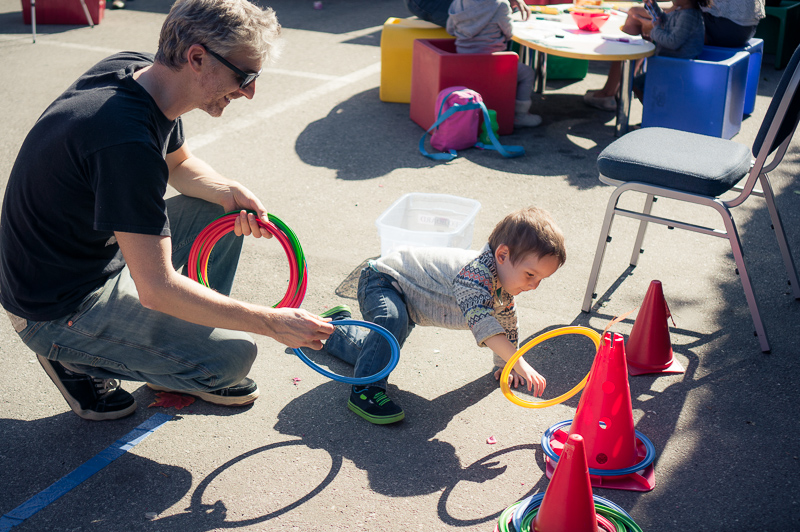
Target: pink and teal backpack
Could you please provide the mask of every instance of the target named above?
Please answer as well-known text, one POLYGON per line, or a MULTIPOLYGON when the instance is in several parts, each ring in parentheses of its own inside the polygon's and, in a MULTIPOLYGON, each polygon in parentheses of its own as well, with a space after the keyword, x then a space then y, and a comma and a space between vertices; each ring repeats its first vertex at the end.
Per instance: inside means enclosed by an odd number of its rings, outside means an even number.
POLYGON ((420 139, 419 148, 422 154, 432 159, 449 161, 457 157, 456 150, 472 147, 495 150, 509 158, 524 155, 524 148, 520 146, 504 146, 500 144, 491 127, 486 127, 491 146, 478 141, 481 119, 490 124, 489 114, 480 94, 475 91, 463 86, 455 86, 441 90, 437 98, 435 110, 437 118, 435 122, 420 139), (425 140, 427 135, 432 132, 430 143, 432 147, 445 153, 428 153, 425 149, 425 140))

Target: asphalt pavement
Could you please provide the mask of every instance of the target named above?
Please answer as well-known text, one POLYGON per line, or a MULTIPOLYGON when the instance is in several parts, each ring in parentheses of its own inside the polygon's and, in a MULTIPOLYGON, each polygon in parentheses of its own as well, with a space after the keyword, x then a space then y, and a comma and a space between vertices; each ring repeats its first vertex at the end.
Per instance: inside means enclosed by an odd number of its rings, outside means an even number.
MULTIPOLYGON (((602 85, 607 64, 592 64, 586 79, 549 81, 544 96, 535 96, 533 111, 543 116, 542 126, 501 137, 502 143, 524 146, 526 156, 508 160, 491 151, 464 150, 450 163, 435 163, 417 152, 422 129, 409 119, 409 106, 379 100, 381 27, 388 16, 408 17, 402 0, 325 0, 317 10, 311 0, 273 1, 287 43, 281 59, 258 79, 255 99, 234 101, 219 119, 194 111, 183 117, 190 148, 218 170, 247 184, 297 235, 308 261, 309 281, 303 308, 318 313, 340 303, 357 308, 355 284, 362 262, 381 253, 376 220, 398 197, 411 192, 452 194, 480 201, 471 247, 480 249, 496 222, 510 211, 532 204, 548 209, 567 235, 567 264, 535 291, 517 298, 522 339, 570 324, 602 330, 612 318, 639 307, 652 280, 660 280, 674 320, 669 329, 676 359, 687 369, 684 374, 635 376, 629 378, 635 428, 653 442, 655 489, 645 492, 596 488, 593 492, 618 504, 646 531, 767 531, 800 530, 797 380, 800 375, 800 303, 792 297, 764 203, 755 197, 734 210, 772 351, 761 353, 731 252, 724 240, 661 226, 649 228, 637 268, 628 267, 637 223, 621 218, 614 225, 591 314, 580 310, 610 188, 598 180, 595 157, 615 139, 612 113, 585 107, 581 95, 602 85)), ((508 401, 492 376, 492 353, 476 346, 469 332, 417 327, 406 343, 387 392, 405 408, 406 420, 393 426, 373 426, 346 409, 348 386, 317 374, 271 338, 258 337, 259 356, 251 372, 263 394, 250 408, 222 408, 198 401, 181 409, 151 407, 157 396, 142 383, 124 382, 140 404, 134 416, 114 422, 89 422, 75 416, 9 323, 0 326, 0 515, 24 515, 26 500, 42 507, 13 529, 21 531, 211 531, 374 530, 491 532, 506 506, 548 488, 540 437, 550 425, 573 418, 580 395, 545 409, 524 409, 508 401), (87 479, 51 493, 47 487, 88 467, 87 479), (124 451, 95 472, 91 468, 120 440, 124 451)), ((110 10, 96 27, 39 25, 35 45, 16 0, 0 0, 0 179, 4 185, 25 135, 47 105, 93 63, 119 50, 154 51, 169 0, 131 0, 122 10, 110 10)), ((246 241, 233 296, 269 305, 281 299, 287 283, 286 257, 276 241, 246 241)), ((586 339, 564 335, 538 346, 525 358, 548 379, 548 399, 575 387, 591 367, 593 350, 586 339)), ((770 174, 795 261, 800 263, 800 140, 795 138, 782 165, 770 174)), ((751 145, 781 74, 765 55, 754 113, 745 119, 735 142, 751 145)), ((687 213, 700 224, 716 224, 715 215, 663 200, 654 211, 687 213)), ((628 336, 636 312, 612 328, 628 336)), ((348 369, 319 355, 316 359, 343 373, 348 369)), ((634 103, 632 124, 641 121, 641 104, 634 103)), ((638 208, 642 199, 625 200, 638 208)))

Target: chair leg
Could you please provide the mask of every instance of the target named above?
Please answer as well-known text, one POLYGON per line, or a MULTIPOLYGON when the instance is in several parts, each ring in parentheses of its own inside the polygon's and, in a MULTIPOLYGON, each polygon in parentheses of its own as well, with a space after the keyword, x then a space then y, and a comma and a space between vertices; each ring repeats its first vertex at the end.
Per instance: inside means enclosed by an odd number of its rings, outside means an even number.
POLYGON ((754 291, 744 262, 741 243, 736 226, 728 209, 721 204, 717 204, 717 209, 722 216, 736 265, 750 311, 762 352, 769 353, 770 349, 766 331, 760 316, 754 291))
POLYGON ((91 29, 92 27, 93 29, 94 24, 87 6, 85 2, 85 0, 80 0, 81 5, 85 15, 87 19, 87 22, 91 29))
POLYGON ((792 287, 793 294, 796 299, 800 299, 800 283, 798 280, 797 272, 786 237, 778 210, 775 203, 774 194, 768 177, 763 173, 759 178, 772 223, 787 273, 789 282, 792 287))
MULTIPOLYGON (((630 261, 630 265, 635 267, 637 265, 639 256, 644 251, 642 248, 643 241, 648 222, 645 220, 641 220, 630 261)), ((655 200, 653 194, 647 194, 644 207, 642 211, 644 215, 651 215, 652 206, 655 200)))
POLYGON ((618 187, 610 197, 601 230, 592 267, 590 274, 582 307, 582 312, 589 312, 591 307, 591 303, 595 296, 595 291, 604 254, 614 216, 616 207, 621 192, 618 187))

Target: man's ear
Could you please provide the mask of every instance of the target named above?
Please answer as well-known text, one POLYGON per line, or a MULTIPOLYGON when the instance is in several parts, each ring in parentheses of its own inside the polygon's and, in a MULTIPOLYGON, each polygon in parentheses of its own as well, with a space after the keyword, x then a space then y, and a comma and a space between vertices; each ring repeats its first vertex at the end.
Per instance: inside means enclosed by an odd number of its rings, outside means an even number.
POLYGON ((510 260, 510 250, 508 246, 504 244, 500 244, 494 252, 495 260, 497 264, 504 264, 505 262, 510 260))
POLYGON ((199 73, 208 63, 209 59, 209 55, 200 44, 194 44, 187 49, 187 64, 194 72, 199 73))

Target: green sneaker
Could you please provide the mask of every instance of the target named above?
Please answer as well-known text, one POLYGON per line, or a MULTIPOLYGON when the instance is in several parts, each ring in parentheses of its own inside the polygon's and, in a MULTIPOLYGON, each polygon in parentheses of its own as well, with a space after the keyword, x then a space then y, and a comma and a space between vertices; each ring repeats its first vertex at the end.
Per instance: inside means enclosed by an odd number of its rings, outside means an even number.
POLYGON ((382 388, 373 386, 360 388, 353 385, 348 405, 348 408, 361 417, 374 424, 389 424, 401 421, 404 417, 404 412, 402 408, 391 400, 382 388))

